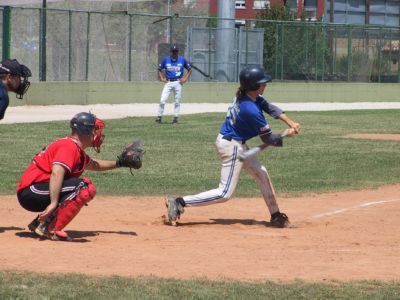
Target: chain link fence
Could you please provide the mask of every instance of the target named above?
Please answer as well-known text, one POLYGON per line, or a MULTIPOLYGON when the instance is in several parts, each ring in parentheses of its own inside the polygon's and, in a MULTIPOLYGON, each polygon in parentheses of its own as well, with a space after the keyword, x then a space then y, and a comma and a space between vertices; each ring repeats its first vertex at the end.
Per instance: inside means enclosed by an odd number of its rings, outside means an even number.
MULTIPOLYGON (((218 75, 220 61, 216 59, 216 18, 192 16, 180 16, 176 14, 139 14, 128 11, 110 12, 30 8, 14 8, 6 9, 2 7, 0 13, 0 23, 4 37, 0 41, 3 57, 8 56, 16 58, 31 68, 34 81, 149 81, 157 80, 157 66, 161 58, 168 53, 168 45, 173 42, 183 46, 182 53, 197 66, 200 71, 194 70, 192 81, 222 80, 218 75)), ((245 20, 250 27, 239 27, 235 29, 234 53, 232 63, 233 67, 224 81, 236 81, 238 72, 245 64, 261 64, 277 80, 288 80, 374 82, 400 82, 400 53, 399 48, 400 28, 330 24, 315 22, 287 22, 256 20, 245 20)))

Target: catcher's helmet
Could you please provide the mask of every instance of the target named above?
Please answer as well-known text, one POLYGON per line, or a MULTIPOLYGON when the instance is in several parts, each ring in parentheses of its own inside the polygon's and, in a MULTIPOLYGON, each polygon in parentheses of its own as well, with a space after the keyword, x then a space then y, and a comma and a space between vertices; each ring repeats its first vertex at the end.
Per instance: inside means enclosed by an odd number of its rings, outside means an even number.
POLYGON ((96 123, 96 116, 90 113, 84 112, 82 112, 77 114, 71 119, 70 124, 70 128, 74 129, 80 133, 84 135, 90 135, 95 127, 96 123))
POLYGON ((257 66, 248 66, 243 69, 242 70, 239 75, 240 84, 241 88, 242 88, 247 91, 253 91, 259 89, 260 85, 260 84, 265 83, 272 81, 272 77, 269 75, 264 73, 264 71, 261 67, 257 66))

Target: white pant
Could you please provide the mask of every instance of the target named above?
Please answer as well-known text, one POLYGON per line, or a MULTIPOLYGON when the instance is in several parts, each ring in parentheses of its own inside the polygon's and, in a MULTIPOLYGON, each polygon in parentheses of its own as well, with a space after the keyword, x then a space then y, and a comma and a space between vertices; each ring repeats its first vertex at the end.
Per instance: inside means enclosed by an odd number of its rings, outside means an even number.
POLYGON ((239 180, 240 173, 243 167, 256 181, 271 215, 279 210, 276 200, 275 192, 270 178, 266 169, 255 156, 251 157, 244 162, 241 162, 238 158, 239 154, 248 149, 248 146, 234 140, 229 141, 222 138, 222 134, 219 134, 216 141, 217 150, 221 158, 221 173, 220 182, 218 188, 197 194, 183 197, 184 200, 187 206, 197 206, 213 204, 227 201, 233 193, 239 180))
POLYGON ((174 115, 175 117, 179 117, 180 107, 181 96, 182 90, 182 85, 179 80, 175 81, 168 81, 164 86, 161 96, 159 108, 158 116, 163 116, 165 105, 172 90, 174 91, 174 101, 175 99, 174 115))

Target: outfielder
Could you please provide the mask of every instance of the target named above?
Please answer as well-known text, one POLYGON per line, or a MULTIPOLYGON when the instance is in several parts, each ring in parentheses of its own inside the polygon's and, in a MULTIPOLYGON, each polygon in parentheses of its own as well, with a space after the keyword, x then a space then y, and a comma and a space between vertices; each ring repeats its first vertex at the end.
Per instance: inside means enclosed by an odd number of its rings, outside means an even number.
POLYGON ((24 65, 19 63, 16 59, 5 59, 0 64, 0 120, 2 120, 8 107, 9 103, 8 91, 15 92, 17 98, 22 99, 24 94, 26 93, 30 85, 28 78, 31 77, 31 72, 29 68, 24 65))
POLYGON ((168 216, 168 223, 174 225, 186 207, 208 205, 227 201, 233 194, 243 167, 256 181, 271 215, 271 226, 282 228, 291 226, 287 215, 280 212, 276 199, 275 192, 267 170, 254 155, 243 161, 239 158, 248 148, 246 141, 258 135, 265 146, 283 146, 283 136, 291 137, 300 132, 300 125, 291 119, 278 107, 266 101, 262 96, 267 83, 272 80, 271 75, 266 75, 261 67, 246 67, 239 73, 240 85, 235 98, 228 110, 226 119, 220 128, 216 141, 216 147, 221 159, 221 176, 218 188, 194 195, 179 197, 167 197, 166 201, 168 216), (274 118, 279 119, 286 123, 291 128, 285 130, 285 135, 273 133, 263 114, 263 109, 274 118))
POLYGON ((158 70, 158 74, 161 81, 165 83, 161 96, 159 107, 158 115, 156 119, 156 123, 162 123, 162 119, 164 112, 166 102, 171 92, 174 91, 175 106, 174 107, 174 115, 173 124, 178 124, 178 120, 180 111, 180 105, 182 93, 182 85, 187 82, 192 72, 191 66, 190 65, 183 56, 178 56, 179 50, 178 45, 172 45, 170 49, 172 55, 164 57, 164 58, 159 65, 158 70), (187 69, 187 72, 184 76, 184 69, 187 69), (165 74, 162 72, 165 71, 165 74))
POLYGON ((79 212, 82 207, 96 196, 96 188, 88 177, 80 177, 85 169, 95 171, 104 171, 122 167, 141 168, 142 149, 138 149, 136 158, 131 152, 130 161, 127 152, 137 151, 128 146, 116 160, 100 160, 89 157, 85 152, 86 148, 93 147, 96 152, 100 152, 100 148, 105 137, 103 130, 105 126, 104 122, 91 113, 82 112, 77 114, 71 119, 70 124, 72 131, 71 135, 55 141, 36 154, 22 176, 16 189, 19 203, 26 210, 41 213, 28 226, 31 231, 42 237, 54 240, 70 240, 69 236, 63 229, 79 212))

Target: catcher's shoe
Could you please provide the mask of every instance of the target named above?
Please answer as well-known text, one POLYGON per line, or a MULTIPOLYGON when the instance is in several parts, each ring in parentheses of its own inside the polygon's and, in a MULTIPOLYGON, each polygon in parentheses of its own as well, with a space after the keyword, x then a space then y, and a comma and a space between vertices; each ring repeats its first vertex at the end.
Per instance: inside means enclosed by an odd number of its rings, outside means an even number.
POLYGON ((271 218, 270 222, 271 226, 278 228, 293 228, 297 227, 293 224, 291 224, 287 215, 283 213, 279 212, 275 214, 274 213, 271 217, 271 218))
POLYGON ((46 237, 54 241, 71 241, 72 239, 66 232, 59 230, 60 231, 56 231, 52 230, 54 231, 49 231, 47 236, 46 237))
POLYGON ((39 218, 39 216, 37 216, 29 225, 28 223, 28 228, 31 232, 35 232, 36 228, 40 225, 39 218))
POLYGON ((162 122, 162 116, 161 118, 160 116, 156 118, 155 122, 159 124, 163 123, 162 122))
POLYGON ((48 225, 39 223, 39 225, 35 228, 34 233, 38 235, 39 237, 49 239, 55 241, 70 241, 72 240, 65 231, 55 231, 53 230, 49 231, 48 229, 48 225))
POLYGON ((183 198, 179 197, 168 196, 166 200, 166 204, 168 213, 168 221, 171 225, 176 226, 176 222, 180 217, 180 216, 184 211, 184 203, 185 205, 183 198))
POLYGON ((178 117, 174 117, 172 123, 173 124, 179 124, 178 117))

